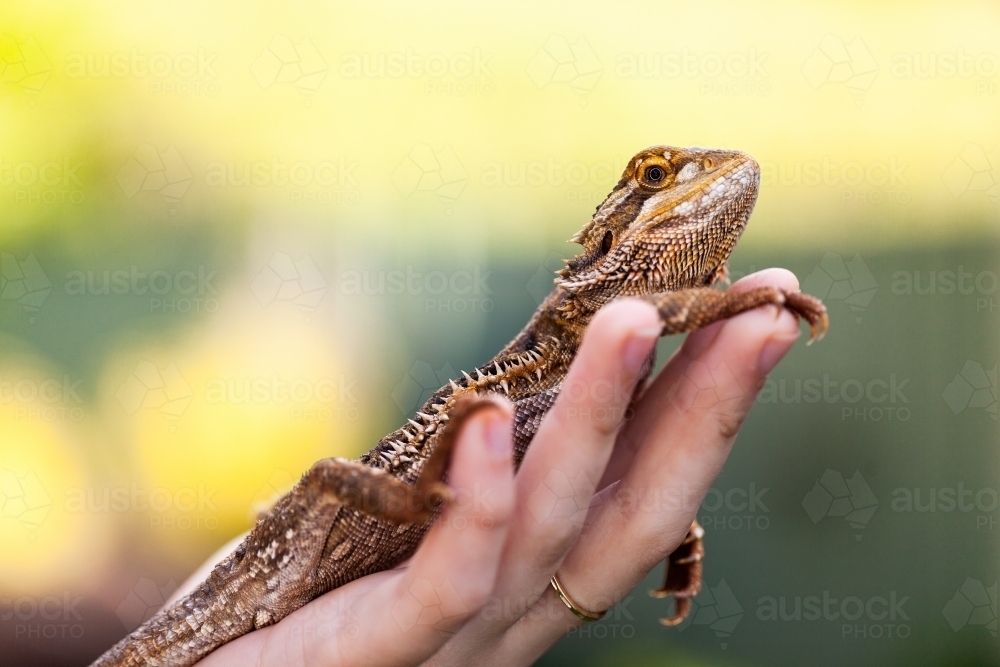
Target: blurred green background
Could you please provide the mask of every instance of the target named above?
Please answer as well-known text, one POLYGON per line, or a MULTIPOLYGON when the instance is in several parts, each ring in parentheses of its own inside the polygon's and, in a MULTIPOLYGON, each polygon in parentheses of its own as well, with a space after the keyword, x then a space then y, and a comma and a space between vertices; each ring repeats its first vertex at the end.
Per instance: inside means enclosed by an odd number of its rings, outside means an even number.
POLYGON ((3 665, 83 665, 151 615, 175 586, 221 544, 249 527, 254 508, 288 485, 318 457, 362 453, 447 378, 488 358, 518 331, 551 285, 551 272, 574 250, 564 242, 587 220, 634 152, 653 143, 736 148, 753 154, 764 168, 758 208, 730 265, 735 277, 773 265, 788 267, 831 308, 832 331, 815 347, 798 346, 772 375, 722 475, 698 513, 707 531, 706 587, 689 622, 671 630, 656 624, 665 606, 644 596, 658 572, 607 618, 569 635, 540 660, 542 665, 998 665, 997 600, 1000 471, 997 402, 1000 319, 1000 9, 995 2, 515 3, 490 8, 468 4, 151 2, 4 3, 0 17, 0 650, 3 665))

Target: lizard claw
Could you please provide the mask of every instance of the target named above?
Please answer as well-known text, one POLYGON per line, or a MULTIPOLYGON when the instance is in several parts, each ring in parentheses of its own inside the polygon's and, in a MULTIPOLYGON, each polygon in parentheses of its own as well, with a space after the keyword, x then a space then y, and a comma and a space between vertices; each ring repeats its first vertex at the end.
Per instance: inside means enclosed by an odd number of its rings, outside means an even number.
POLYGON ((666 626, 674 626, 680 624, 690 613, 692 606, 692 599, 700 592, 702 581, 702 563, 705 553, 703 542, 704 529, 694 520, 684 541, 668 556, 663 586, 649 591, 650 596, 657 598, 674 597, 674 610, 671 616, 660 619, 660 623, 666 626))
POLYGON ((800 292, 786 292, 784 307, 808 322, 810 326, 811 335, 807 345, 822 339, 826 335, 829 325, 829 320, 826 308, 822 302, 814 297, 800 292))

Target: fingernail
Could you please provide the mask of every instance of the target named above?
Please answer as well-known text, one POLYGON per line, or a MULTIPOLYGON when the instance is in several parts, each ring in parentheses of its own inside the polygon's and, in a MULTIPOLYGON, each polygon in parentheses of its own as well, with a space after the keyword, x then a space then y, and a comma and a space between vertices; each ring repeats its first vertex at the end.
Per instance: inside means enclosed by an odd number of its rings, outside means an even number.
POLYGON ((488 453, 498 460, 507 460, 511 459, 513 445, 510 428, 507 421, 498 409, 490 409, 484 419, 485 423, 481 426, 488 453))
POLYGON ((639 374, 643 364, 648 357, 661 333, 662 326, 659 323, 634 331, 624 345, 623 354, 623 362, 627 369, 634 374, 639 374))
POLYGON ((765 375, 771 371, 789 350, 799 336, 798 331, 794 335, 790 335, 775 336, 768 340, 763 347, 760 354, 758 367, 760 372, 765 375))

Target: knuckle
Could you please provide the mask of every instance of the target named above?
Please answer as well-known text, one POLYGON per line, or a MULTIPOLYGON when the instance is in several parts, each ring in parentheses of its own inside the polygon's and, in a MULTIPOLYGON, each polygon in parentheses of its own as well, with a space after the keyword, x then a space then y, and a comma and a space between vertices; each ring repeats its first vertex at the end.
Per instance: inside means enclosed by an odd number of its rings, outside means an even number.
POLYGON ((465 608, 460 614, 456 614, 457 620, 464 620, 476 613, 481 609, 494 593, 494 588, 492 579, 484 576, 475 576, 465 583, 462 597, 465 604, 465 608))
POLYGON ((566 529, 547 534, 535 542, 535 552, 532 559, 537 570, 544 571, 554 570, 576 542, 578 535, 578 530, 566 529))
POLYGON ((738 433, 748 413, 749 409, 743 405, 739 405, 716 413, 716 417, 715 421, 720 437, 725 440, 729 440, 735 437, 738 433))
POLYGON ((512 522, 515 502, 512 496, 496 500, 492 500, 490 506, 487 508, 476 517, 475 525, 479 526, 486 530, 491 531, 504 530, 508 529, 512 522))
POLYGON ((630 534, 634 536, 630 541, 638 553, 643 554, 643 558, 649 561, 649 567, 662 560, 674 551, 685 539, 690 522, 686 517, 679 522, 675 523, 661 514, 650 514, 650 516, 635 517, 630 523, 629 530, 630 534))

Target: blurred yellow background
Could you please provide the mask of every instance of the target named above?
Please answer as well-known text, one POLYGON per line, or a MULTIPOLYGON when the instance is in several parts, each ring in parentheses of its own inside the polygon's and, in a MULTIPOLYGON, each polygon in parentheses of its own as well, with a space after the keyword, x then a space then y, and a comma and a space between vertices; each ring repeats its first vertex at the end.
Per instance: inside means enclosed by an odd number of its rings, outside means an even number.
MULTIPOLYGON (((468 3, 152 2, 6 3, 0 11, 0 250, 3 254, 0 347, 0 651, 10 647, 16 664, 82 664, 134 625, 215 548, 250 525, 252 512, 323 455, 356 456, 404 419, 428 390, 490 355, 526 321, 573 234, 612 187, 631 154, 652 143, 736 148, 755 155, 764 171, 758 207, 732 266, 736 274, 801 257, 805 274, 827 253, 864 256, 872 267, 908 252, 902 268, 917 269, 943 247, 971 268, 963 248, 996 253, 1000 220, 1000 7, 995 2, 517 3, 490 7, 468 3), (66 619, 38 627, 30 604, 55 596, 66 619)), ((827 371, 865 346, 884 359, 857 312, 841 303, 832 308, 843 346, 819 358, 827 371)), ((719 654, 713 640, 682 655, 766 665, 767 651, 719 654)), ((658 664, 662 635, 644 624, 636 660, 658 664)), ((979 347, 995 355, 995 317, 977 321, 979 347)), ((593 660, 563 646, 549 660, 593 660)), ((996 452, 984 446, 980 465, 992 465, 996 452)), ((890 283, 874 268, 884 298, 890 283)))

